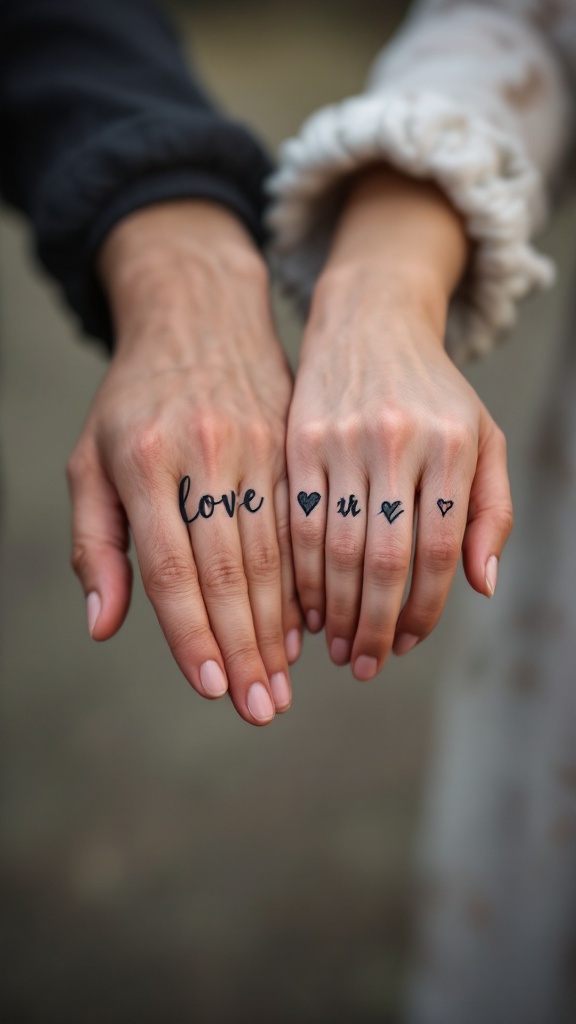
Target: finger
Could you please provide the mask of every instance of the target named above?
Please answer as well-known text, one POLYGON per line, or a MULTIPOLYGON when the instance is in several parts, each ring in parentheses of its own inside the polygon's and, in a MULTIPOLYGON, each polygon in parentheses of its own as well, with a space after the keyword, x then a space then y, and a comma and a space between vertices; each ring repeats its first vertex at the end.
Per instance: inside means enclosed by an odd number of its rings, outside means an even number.
POLYGON ((367 531, 360 615, 351 656, 353 675, 360 681, 370 680, 380 671, 391 650, 409 572, 413 537, 414 501, 414 486, 412 482, 392 483, 389 478, 371 482, 371 493, 367 531))
POLYGON ((491 597, 496 589, 499 558, 512 529, 513 521, 513 511, 507 467, 506 441, 502 432, 490 421, 480 453, 470 495, 468 518, 463 544, 463 559, 465 572, 470 585, 479 592, 491 597))
POLYGON ((115 489, 104 474, 96 458, 88 458, 77 450, 68 461, 67 474, 72 506, 72 565, 81 583, 87 599, 88 628, 93 640, 106 640, 115 634, 123 623, 129 607, 132 583, 132 569, 127 553, 129 538, 126 516, 115 489))
POLYGON ((153 606, 173 656, 186 679, 202 696, 213 699, 225 695, 228 686, 223 657, 211 627, 200 587, 187 529, 178 511, 173 477, 167 476, 139 489, 137 501, 130 495, 123 495, 131 527, 145 590, 153 606))
POLYGON ((274 496, 277 534, 281 565, 282 616, 286 656, 289 664, 296 662, 300 656, 302 644, 302 615, 297 593, 292 552, 289 515, 289 495, 288 482, 285 478, 275 487, 274 496))
MULTIPOLYGON (((249 600, 258 651, 262 659, 269 682, 276 710, 282 712, 287 711, 291 702, 291 692, 285 646, 282 613, 281 561, 278 540, 272 487, 262 483, 253 488, 257 494, 264 497, 239 507, 237 521, 249 600)), ((248 494, 250 489, 241 486, 241 493, 248 494)))
POLYGON ((472 473, 456 465, 451 474, 446 476, 442 491, 438 494, 438 482, 435 476, 423 479, 418 508, 417 532, 412 579, 408 598, 398 620, 393 649, 396 654, 405 654, 431 632, 439 620, 452 583, 460 555, 466 522, 466 517, 472 473))
POLYGON ((325 542, 328 486, 325 474, 320 468, 305 465, 300 457, 294 457, 289 472, 291 501, 290 508, 290 522, 294 565, 298 595, 308 630, 312 633, 321 631, 325 618, 325 542))
POLYGON ((350 479, 339 475, 329 483, 330 500, 326 533, 326 637, 331 658, 338 665, 348 664, 360 609, 368 501, 366 481, 356 479, 354 489, 351 489, 350 479))
MULTIPOLYGON (((263 725, 274 719, 275 709, 267 672, 260 653, 256 635, 238 525, 238 516, 258 517, 258 525, 262 522, 261 509, 254 513, 245 503, 243 508, 234 492, 227 492, 228 511, 225 504, 215 505, 220 498, 204 504, 205 513, 189 525, 193 555, 198 571, 198 578, 211 626, 223 656, 229 683, 229 692, 238 713, 249 723, 263 725)), ((262 498, 270 500, 270 495, 255 494, 251 489, 254 496, 250 506, 255 510, 262 498)), ((202 495, 195 496, 198 508, 202 508, 202 495)), ((211 493, 223 493, 217 486, 211 493)), ((245 491, 243 501, 248 501, 245 491)))

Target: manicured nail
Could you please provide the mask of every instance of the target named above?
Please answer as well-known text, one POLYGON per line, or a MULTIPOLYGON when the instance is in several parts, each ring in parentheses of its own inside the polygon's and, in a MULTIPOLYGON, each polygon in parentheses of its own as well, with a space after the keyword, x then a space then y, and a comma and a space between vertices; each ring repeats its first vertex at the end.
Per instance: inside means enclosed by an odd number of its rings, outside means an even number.
POLYGON ((273 704, 267 689, 261 682, 255 682, 250 687, 247 698, 247 704, 250 712, 254 719, 261 722, 269 721, 274 717, 275 711, 273 704))
POLYGON ((330 655, 332 660, 336 665, 341 666, 345 665, 348 663, 350 655, 350 644, 345 638, 335 638, 332 642, 330 648, 330 655))
POLYGON ((394 643, 393 649, 395 654, 401 656, 406 654, 416 646, 420 639, 420 637, 407 633, 400 634, 394 643))
POLYGON ((298 660, 301 652, 302 642, 300 633, 298 629, 294 629, 289 631, 285 639, 285 648, 287 660, 291 664, 298 660))
POLYGON ((498 558, 493 554, 487 561, 486 570, 486 585, 489 592, 489 597, 493 596, 496 588, 498 575, 498 558))
POLYGON ((353 667, 353 674, 358 681, 370 681, 377 673, 378 667, 376 658, 368 656, 362 655, 355 660, 353 667))
POLYGON ((291 690, 286 675, 282 672, 271 674, 270 681, 270 685, 276 709, 276 711, 281 712, 288 710, 291 702, 291 690))
POLYGON ((306 613, 306 621, 308 629, 311 633, 317 633, 321 628, 322 624, 322 620, 321 616, 319 612, 315 610, 311 610, 306 613))
POLYGON ((208 660, 201 665, 200 672, 200 680, 203 688, 207 695, 214 698, 221 697, 228 689, 226 679, 223 672, 218 663, 213 660, 208 660))
POLYGON ((87 595, 86 603, 88 626, 89 634, 92 637, 97 622, 101 612, 101 600, 97 592, 93 591, 87 595))

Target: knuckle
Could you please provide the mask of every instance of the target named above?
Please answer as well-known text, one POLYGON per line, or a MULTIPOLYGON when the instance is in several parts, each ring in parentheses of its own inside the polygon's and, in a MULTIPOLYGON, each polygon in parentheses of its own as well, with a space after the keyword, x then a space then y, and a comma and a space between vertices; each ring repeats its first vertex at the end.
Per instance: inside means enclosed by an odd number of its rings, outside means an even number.
POLYGON ((199 457, 203 464, 208 466, 219 465, 225 452, 229 449, 233 442, 235 432, 232 423, 224 418, 218 418, 213 411, 209 410, 196 411, 189 424, 190 434, 197 447, 199 457))
POLYGON ((406 410, 390 408, 381 411, 372 424, 371 431, 376 442, 392 454, 403 452, 413 439, 417 429, 417 425, 414 419, 406 410))
POLYGON ((168 555, 157 559, 143 574, 143 580, 146 592, 151 598, 171 593, 181 593, 197 583, 197 578, 195 568, 192 562, 176 555, 168 555))
POLYGON ((243 566, 233 555, 225 552, 217 552, 208 558, 201 572, 202 589, 209 595, 228 593, 238 595, 246 592, 247 584, 243 566))
POLYGON ((467 453, 473 449, 477 451, 477 436, 473 427, 465 421, 452 419, 442 421, 439 431, 443 450, 448 461, 452 462, 460 460, 467 453))
POLYGON ((316 457, 323 447, 327 434, 326 424, 319 420, 305 423, 291 429, 288 441, 288 449, 297 460, 308 464, 316 457))
POLYGON ((89 550, 86 544, 81 541, 75 541, 72 546, 71 556, 70 559, 72 568, 75 573, 80 579, 84 578, 90 566, 90 559, 89 550))
POLYGON ((431 572, 437 574, 442 574, 453 569, 457 562, 461 551, 461 546, 456 538, 445 537, 447 538, 440 538, 430 542, 426 545, 423 557, 425 568, 431 572))
POLYGON ((384 585, 394 584, 405 580, 409 570, 410 562, 410 552, 399 549, 377 549, 370 553, 367 559, 367 572, 371 581, 384 585))
POLYGON ((247 574, 256 581, 267 582, 278 577, 280 572, 280 558, 277 545, 273 541, 260 539, 258 543, 246 548, 245 555, 245 562, 247 574))
POLYGON ((164 445, 164 441, 160 425, 154 421, 140 425, 124 442, 125 454, 128 461, 132 463, 141 470, 146 472, 158 465, 160 461, 164 445))
POLYGON ((171 649, 175 656, 189 656, 191 652, 197 652, 198 659, 203 660, 203 652, 212 651, 214 643, 213 637, 209 627, 204 624, 195 624, 187 622, 185 624, 173 626, 168 630, 168 641, 171 649))
POLYGON ((320 521, 311 519, 299 519, 292 524, 292 534, 296 543, 306 548, 315 549, 324 545, 324 526, 320 521))
POLYGON ((363 556, 363 544, 352 537, 343 536, 338 538, 332 538, 327 541, 326 548, 327 561, 337 570, 348 571, 355 570, 361 561, 363 556))
POLYGON ((494 518, 497 530, 505 537, 509 537, 513 529, 514 523, 514 516, 512 504, 506 504, 494 510, 494 518))
POLYGON ((257 650, 254 639, 249 636, 245 635, 234 638, 230 641, 225 653, 225 658, 226 668, 230 675, 241 672, 243 677, 252 675, 253 678, 257 678, 260 671, 260 664, 257 650))

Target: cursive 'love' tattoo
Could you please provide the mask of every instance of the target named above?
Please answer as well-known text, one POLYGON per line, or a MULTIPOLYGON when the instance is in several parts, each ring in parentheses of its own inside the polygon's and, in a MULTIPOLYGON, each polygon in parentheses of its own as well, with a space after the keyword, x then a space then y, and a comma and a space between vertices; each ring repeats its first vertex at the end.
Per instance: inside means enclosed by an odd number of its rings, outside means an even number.
POLYGON ((217 506, 222 504, 229 518, 233 518, 236 509, 243 507, 249 512, 253 514, 259 511, 265 501, 263 496, 255 505, 256 491, 250 487, 245 491, 241 501, 237 504, 237 494, 233 490, 217 499, 211 494, 202 495, 198 502, 195 514, 190 517, 187 513, 186 504, 191 490, 191 480, 189 476, 184 476, 179 485, 179 506, 181 517, 186 524, 190 524, 200 517, 204 519, 210 519, 217 506))
POLYGON ((362 510, 358 508, 358 502, 353 493, 348 497, 348 503, 346 506, 346 500, 344 497, 338 500, 337 508, 338 513, 345 517, 351 513, 354 518, 359 515, 362 510))
POLYGON ((300 491, 297 496, 297 501, 307 517, 311 514, 321 500, 321 495, 317 492, 313 491, 308 494, 304 491, 300 491))
POLYGON ((441 512, 443 519, 447 513, 454 505, 454 501, 441 498, 437 500, 437 505, 441 512))
POLYGON ((405 510, 400 507, 402 502, 398 500, 392 503, 385 501, 381 504, 381 509, 379 514, 383 514, 391 525, 405 510))

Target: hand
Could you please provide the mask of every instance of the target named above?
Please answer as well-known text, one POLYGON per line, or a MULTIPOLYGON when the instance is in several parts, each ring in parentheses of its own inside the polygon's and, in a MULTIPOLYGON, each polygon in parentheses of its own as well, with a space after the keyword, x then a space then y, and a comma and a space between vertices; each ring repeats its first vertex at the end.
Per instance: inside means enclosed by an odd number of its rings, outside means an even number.
POLYGON ((295 593, 288 526, 288 497, 284 450, 287 411, 292 389, 291 376, 275 334, 269 307, 266 269, 244 230, 232 215, 214 204, 193 201, 162 204, 134 214, 115 228, 100 251, 100 273, 109 296, 117 330, 117 348, 68 467, 73 509, 73 563, 88 599, 89 626, 94 639, 106 640, 118 630, 127 612, 132 577, 126 553, 130 527, 144 584, 177 663, 188 680, 203 697, 219 697, 228 690, 239 714, 251 724, 265 724, 291 704, 288 664, 299 656, 302 621, 295 593))
POLYGON ((351 662, 355 678, 366 681, 378 673, 392 648, 401 655, 425 638, 439 621, 462 549, 467 579, 476 590, 490 596, 495 590, 498 560, 513 523, 504 438, 480 400, 446 354, 442 342, 449 295, 467 260, 465 237, 455 214, 434 187, 405 181, 392 172, 377 169, 358 184, 344 214, 326 271, 316 290, 304 340, 289 420, 287 444, 293 548, 298 591, 309 629, 318 631, 325 621, 328 646, 335 664, 351 662), (413 571, 408 597, 402 605, 413 554, 413 571))

